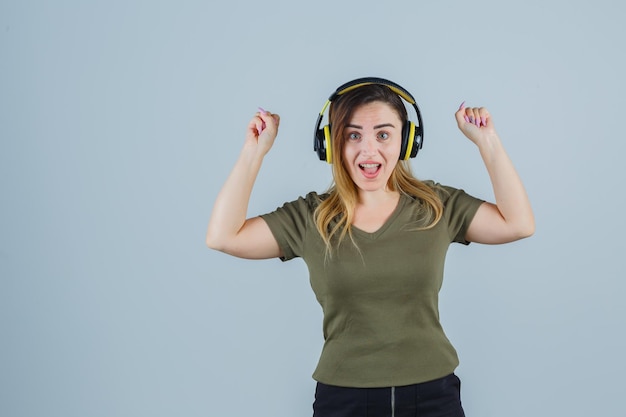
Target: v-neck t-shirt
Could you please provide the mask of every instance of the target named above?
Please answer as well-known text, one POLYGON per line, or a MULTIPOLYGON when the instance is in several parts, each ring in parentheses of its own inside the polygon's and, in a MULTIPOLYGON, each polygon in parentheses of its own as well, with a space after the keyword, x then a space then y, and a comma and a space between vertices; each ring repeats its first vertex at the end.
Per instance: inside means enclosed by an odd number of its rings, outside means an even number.
POLYGON ((263 216, 284 254, 283 262, 301 256, 308 267, 310 284, 323 311, 323 325, 324 345, 313 379, 326 384, 349 387, 383 387, 407 385, 433 380, 452 373, 459 363, 456 351, 446 336, 439 320, 438 295, 442 285, 446 251, 452 242, 470 244, 465 239, 467 229, 482 200, 472 197, 462 190, 428 182, 436 191, 444 204, 443 216, 436 226, 429 229, 419 229, 422 207, 422 201, 402 194, 394 211, 379 229, 372 233, 351 227, 354 244, 348 236, 338 244, 334 243, 332 254, 327 256, 326 248, 313 219, 314 210, 327 195, 312 192, 263 216))

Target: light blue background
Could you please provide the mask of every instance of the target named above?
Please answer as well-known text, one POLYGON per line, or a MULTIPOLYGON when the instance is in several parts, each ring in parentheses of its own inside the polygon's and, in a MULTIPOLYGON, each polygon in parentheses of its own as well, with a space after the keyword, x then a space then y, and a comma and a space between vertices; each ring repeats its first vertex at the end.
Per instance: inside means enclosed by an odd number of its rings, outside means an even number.
POLYGON ((395 81, 416 95, 425 119, 425 147, 414 162, 416 175, 463 188, 477 196, 492 199, 491 187, 477 150, 457 130, 453 115, 460 102, 488 106, 509 152, 525 182, 536 212, 537 232, 533 238, 505 246, 451 247, 441 303, 443 324, 460 354, 464 404, 468 416, 623 416, 625 353, 624 181, 625 9, 620 1, 368 1, 106 1, 1 1, 0 5, 0 416, 308 416, 315 386, 311 378, 322 344, 321 312, 310 289, 305 265, 300 261, 242 261, 204 248, 204 233, 213 200, 238 155, 247 122, 259 105, 282 114, 281 133, 259 176, 249 214, 264 213, 310 190, 322 191, 330 184, 330 169, 312 151, 312 133, 317 112, 337 85, 360 76, 381 76, 395 81))

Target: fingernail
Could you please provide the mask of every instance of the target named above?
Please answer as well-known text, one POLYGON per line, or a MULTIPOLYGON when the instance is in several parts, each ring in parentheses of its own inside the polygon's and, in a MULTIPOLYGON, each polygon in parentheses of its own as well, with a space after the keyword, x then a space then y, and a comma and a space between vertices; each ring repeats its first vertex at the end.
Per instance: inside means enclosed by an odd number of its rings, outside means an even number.
POLYGON ((464 118, 467 123, 470 123, 470 118, 466 115, 464 115, 464 118))
POLYGON ((486 117, 482 116, 484 117, 481 117, 481 121, 483 126, 486 126, 486 117))
POLYGON ((463 109, 465 106, 465 101, 463 101, 459 107, 459 110, 463 109))
MULTIPOLYGON (((266 124, 263 120, 260 127, 260 128, 261 129, 257 128, 259 134, 266 128, 266 124)), ((263 107, 258 107, 259 113, 260 111, 263 115, 267 115, 267 111, 262 108, 263 107)))
POLYGON ((469 122, 473 124, 475 121, 473 116, 469 116, 469 122))

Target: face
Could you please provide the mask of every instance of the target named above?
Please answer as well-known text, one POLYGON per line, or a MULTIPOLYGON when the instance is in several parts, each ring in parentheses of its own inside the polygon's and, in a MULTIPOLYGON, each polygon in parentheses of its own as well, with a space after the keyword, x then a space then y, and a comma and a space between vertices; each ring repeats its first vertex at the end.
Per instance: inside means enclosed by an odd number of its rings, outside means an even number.
POLYGON ((353 181, 362 192, 385 190, 386 184, 398 162, 401 146, 402 121, 395 110, 389 105, 383 102, 373 102, 358 107, 354 112, 350 121, 343 132, 345 140, 343 154, 345 166, 353 181))

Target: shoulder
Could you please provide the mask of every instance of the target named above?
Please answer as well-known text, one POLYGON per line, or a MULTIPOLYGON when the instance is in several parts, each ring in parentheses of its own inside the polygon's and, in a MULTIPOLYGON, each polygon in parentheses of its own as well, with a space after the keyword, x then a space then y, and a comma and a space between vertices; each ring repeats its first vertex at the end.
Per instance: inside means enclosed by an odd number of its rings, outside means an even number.
POLYGON ((319 206, 321 202, 328 198, 329 194, 327 193, 321 193, 321 194, 314 191, 310 191, 312 192, 307 193, 302 199, 307 206, 313 209, 317 208, 317 206, 319 206))
POLYGON ((327 198, 328 194, 322 194, 312 191, 291 201, 284 202, 281 206, 277 207, 275 211, 261 215, 265 218, 275 215, 278 213, 293 213, 291 214, 300 213, 301 215, 308 214, 312 214, 323 200, 327 198))
POLYGON ((433 180, 424 180, 422 182, 433 190, 437 195, 443 204, 445 206, 459 199, 476 199, 463 190, 463 189, 448 185, 442 184, 433 180))
POLYGON ((310 212, 314 212, 317 208, 324 200, 328 198, 328 193, 319 193, 312 191, 300 197, 296 200, 289 203, 284 203, 289 206, 289 204, 298 206, 302 210, 310 212))
POLYGON ((432 180, 422 181, 433 190, 439 198, 443 206, 444 216, 447 218, 459 215, 473 217, 473 216, 478 208, 485 200, 473 196, 465 191, 464 189, 453 186, 441 184, 432 180))
POLYGON ((447 218, 449 222, 455 223, 457 221, 461 221, 468 224, 474 216, 479 207, 484 203, 484 200, 476 197, 468 193, 463 189, 452 186, 435 183, 433 181, 433 186, 440 197, 444 207, 444 217, 447 218))

